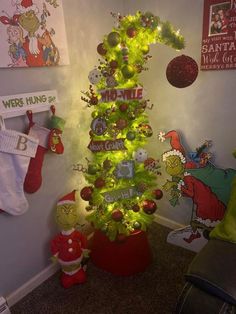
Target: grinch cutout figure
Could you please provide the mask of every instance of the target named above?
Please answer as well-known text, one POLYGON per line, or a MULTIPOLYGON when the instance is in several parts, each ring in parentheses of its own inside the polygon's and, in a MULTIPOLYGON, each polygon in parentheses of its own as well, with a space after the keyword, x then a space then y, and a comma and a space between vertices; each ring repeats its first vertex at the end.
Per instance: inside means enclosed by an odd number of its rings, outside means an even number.
POLYGON ((174 129, 166 134, 161 132, 158 138, 162 141, 169 139, 172 149, 166 152, 162 155, 162 159, 165 165, 167 174, 171 176, 171 180, 167 180, 163 187, 164 190, 170 193, 171 197, 170 202, 172 206, 178 205, 180 197, 187 197, 192 199, 193 204, 190 225, 186 227, 171 232, 168 236, 168 242, 184 247, 197 252, 205 245, 208 239, 209 232, 223 219, 226 210, 226 206, 229 199, 230 189, 231 183, 236 171, 232 169, 225 170, 217 168, 210 162, 211 154, 204 151, 209 148, 211 142, 207 141, 199 148, 187 155, 180 141, 179 135, 174 129))
POLYGON ((78 224, 78 213, 77 208, 75 204, 75 190, 70 193, 66 195, 58 201, 56 212, 56 221, 61 230, 61 232, 57 235, 54 238, 51 242, 51 252, 53 255, 52 259, 55 263, 57 261, 61 266, 62 272, 61 279, 61 283, 64 288, 68 288, 76 284, 83 284, 86 280, 86 262, 88 258, 89 252, 87 248, 87 240, 85 236, 79 231, 75 229, 78 224))

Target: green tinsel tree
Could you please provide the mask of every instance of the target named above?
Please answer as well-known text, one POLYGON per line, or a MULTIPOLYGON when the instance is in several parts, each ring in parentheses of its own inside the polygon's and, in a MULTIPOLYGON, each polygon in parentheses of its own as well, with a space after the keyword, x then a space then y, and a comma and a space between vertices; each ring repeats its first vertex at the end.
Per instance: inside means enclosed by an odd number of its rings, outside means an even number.
POLYGON ((139 80, 139 74, 146 69, 146 64, 150 57, 149 52, 149 44, 163 43, 177 50, 184 48, 184 39, 172 26, 169 22, 161 22, 159 17, 155 16, 151 13, 144 13, 138 12, 134 15, 123 16, 112 14, 116 19, 117 24, 108 35, 104 36, 103 40, 96 49, 100 56, 98 67, 89 73, 90 86, 88 92, 84 92, 83 100, 87 102, 92 111, 90 136, 91 140, 88 147, 93 153, 93 160, 88 162, 88 168, 85 175, 88 185, 82 188, 80 194, 83 200, 90 202, 86 208, 89 213, 87 218, 95 228, 104 231, 111 241, 127 236, 135 230, 145 230, 150 223, 157 208, 156 201, 162 197, 162 191, 157 188, 158 161, 149 157, 144 147, 152 133, 152 129, 148 121, 148 117, 145 110, 150 104, 143 97, 142 85, 139 80))

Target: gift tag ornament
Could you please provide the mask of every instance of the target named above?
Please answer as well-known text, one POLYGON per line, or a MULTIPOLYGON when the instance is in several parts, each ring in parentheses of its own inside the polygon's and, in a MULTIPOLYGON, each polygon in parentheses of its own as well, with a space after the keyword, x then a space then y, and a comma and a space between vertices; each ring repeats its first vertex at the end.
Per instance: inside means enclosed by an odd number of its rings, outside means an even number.
POLYGON ((94 134, 98 135, 98 136, 102 135, 106 132, 107 128, 106 120, 101 117, 98 117, 94 119, 91 124, 91 128, 94 134))
POLYGON ((91 84, 96 85, 101 81, 102 77, 102 76, 101 72, 97 69, 93 69, 93 70, 89 72, 88 78, 91 84))

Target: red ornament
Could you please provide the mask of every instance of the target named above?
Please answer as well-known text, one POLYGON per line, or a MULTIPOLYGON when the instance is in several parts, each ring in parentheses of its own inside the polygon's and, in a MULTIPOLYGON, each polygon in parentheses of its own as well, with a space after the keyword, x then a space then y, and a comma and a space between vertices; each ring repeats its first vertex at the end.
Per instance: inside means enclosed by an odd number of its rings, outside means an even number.
POLYGON ((117 69, 118 67, 118 62, 115 60, 111 60, 109 64, 112 69, 117 69))
POLYGON ((180 88, 184 88, 190 86, 196 79, 198 75, 198 66, 195 60, 190 57, 185 55, 181 55, 171 60, 167 67, 166 72, 166 76, 169 83, 175 87, 180 88))
POLYGON ((83 200, 87 201, 91 200, 93 191, 93 188, 91 187, 85 187, 80 191, 80 195, 83 200))
POLYGON ((150 215, 154 213, 156 211, 157 207, 156 203, 152 200, 144 200, 142 206, 143 210, 146 214, 150 214, 150 215))
POLYGON ((132 38, 136 36, 137 32, 136 28, 132 27, 131 27, 127 29, 126 33, 129 38, 132 38))
POLYGON ((106 183, 104 179, 100 177, 96 179, 94 183, 94 185, 96 188, 100 188, 104 187, 106 183))
POLYGON ((128 237, 124 234, 118 234, 116 238, 116 241, 119 242, 125 242, 127 238, 128 237))
POLYGON ((105 48, 103 43, 100 43, 97 47, 97 51, 99 54, 103 56, 106 55, 107 51, 105 48))
POLYGON ((127 120, 123 119, 119 119, 116 121, 116 125, 117 129, 122 130, 126 128, 128 124, 127 120))
POLYGON ((128 104, 124 103, 122 103, 121 105, 120 103, 119 109, 122 113, 123 112, 127 111, 128 107, 128 104))
POLYGON ((152 193, 156 200, 160 200, 163 196, 163 194, 162 190, 158 189, 157 189, 152 192, 152 193))
POLYGON ((132 210, 135 212, 139 212, 140 210, 140 208, 138 204, 134 204, 132 207, 132 210))
POLYGON ((111 215, 112 219, 116 221, 117 222, 121 221, 123 219, 123 215, 122 210, 121 212, 118 208, 117 210, 114 210, 111 215))

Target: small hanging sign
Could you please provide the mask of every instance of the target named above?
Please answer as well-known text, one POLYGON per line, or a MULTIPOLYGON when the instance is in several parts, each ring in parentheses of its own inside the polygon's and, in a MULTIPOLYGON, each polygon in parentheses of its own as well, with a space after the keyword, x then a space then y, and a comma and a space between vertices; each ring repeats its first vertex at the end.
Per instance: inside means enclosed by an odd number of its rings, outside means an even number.
POLYGON ((49 110, 51 105, 58 102, 57 95, 57 90, 48 90, 50 91, 45 91, 23 94, 12 95, 6 96, 0 96, 0 114, 4 118, 8 118, 17 116, 25 114, 27 110, 31 110, 34 112, 40 112, 44 111, 49 110))
POLYGON ((129 188, 120 189, 107 192, 103 193, 102 194, 104 198, 107 203, 112 203, 122 199, 128 199, 136 196, 141 194, 141 193, 137 191, 136 187, 127 187, 129 188))
POLYGON ((114 173, 114 174, 118 180, 119 179, 124 178, 129 179, 134 177, 134 161, 132 160, 123 160, 117 165, 115 170, 114 173))
POLYGON ((99 92, 101 96, 100 102, 109 102, 113 101, 114 102, 118 100, 124 101, 135 100, 139 100, 143 99, 143 88, 141 87, 136 87, 138 88, 126 89, 112 89, 100 90, 99 92))
POLYGON ((128 148, 126 148, 124 143, 125 139, 124 138, 120 138, 120 139, 111 140, 101 141, 97 141, 91 140, 88 146, 89 149, 93 152, 112 151, 126 150, 128 148))

